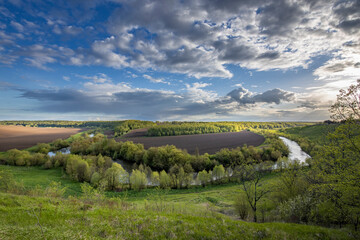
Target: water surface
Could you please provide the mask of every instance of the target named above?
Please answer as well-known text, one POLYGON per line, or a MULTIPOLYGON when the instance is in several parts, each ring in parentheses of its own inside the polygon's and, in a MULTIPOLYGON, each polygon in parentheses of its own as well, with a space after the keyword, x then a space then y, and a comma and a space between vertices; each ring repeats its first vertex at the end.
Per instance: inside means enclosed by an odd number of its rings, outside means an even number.
POLYGON ((306 159, 309 158, 311 158, 311 156, 309 155, 301 149, 301 147, 294 141, 288 139, 284 137, 279 137, 289 149, 290 153, 288 159, 292 161, 298 160, 300 163, 306 163, 306 159))

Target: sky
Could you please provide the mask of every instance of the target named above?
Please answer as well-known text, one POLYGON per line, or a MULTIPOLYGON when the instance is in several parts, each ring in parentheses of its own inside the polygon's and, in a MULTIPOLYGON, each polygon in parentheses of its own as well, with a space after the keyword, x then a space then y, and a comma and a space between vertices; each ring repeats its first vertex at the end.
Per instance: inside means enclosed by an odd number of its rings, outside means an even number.
POLYGON ((360 78, 360 0, 299 0, 157 0, 88 0, 42 1, 0 0, 0 120, 118 120, 129 119, 169 121, 318 121, 329 119, 329 107, 336 99, 339 89, 345 89, 360 78))

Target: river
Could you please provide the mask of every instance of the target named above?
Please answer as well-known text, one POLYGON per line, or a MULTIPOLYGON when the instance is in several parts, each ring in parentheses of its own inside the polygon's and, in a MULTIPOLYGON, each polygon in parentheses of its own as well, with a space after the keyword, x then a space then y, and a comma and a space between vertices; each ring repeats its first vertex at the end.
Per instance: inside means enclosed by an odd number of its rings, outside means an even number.
POLYGON ((306 160, 307 158, 311 158, 311 156, 309 155, 301 149, 301 147, 294 141, 288 139, 284 137, 279 137, 289 149, 290 153, 288 157, 289 160, 294 161, 296 160, 302 163, 306 164, 306 160))

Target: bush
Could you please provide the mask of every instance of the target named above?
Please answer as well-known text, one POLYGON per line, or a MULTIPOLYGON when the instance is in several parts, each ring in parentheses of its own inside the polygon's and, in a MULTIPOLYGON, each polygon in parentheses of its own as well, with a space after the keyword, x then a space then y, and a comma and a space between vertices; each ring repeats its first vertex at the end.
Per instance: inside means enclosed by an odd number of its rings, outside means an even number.
POLYGON ((145 175, 145 173, 138 170, 133 170, 131 176, 130 175, 130 180, 131 188, 138 191, 146 187, 147 183, 146 173, 145 175))
POLYGON ((249 204, 245 196, 244 195, 241 195, 237 196, 234 202, 234 207, 236 212, 240 218, 241 219, 246 220, 248 216, 250 208, 249 209, 249 204))
POLYGON ((312 206, 313 206, 313 201, 311 197, 306 195, 299 195, 295 197, 279 205, 279 211, 282 219, 288 222, 301 223, 308 223, 310 218, 312 206))
POLYGON ((94 172, 91 177, 91 181, 90 181, 93 186, 98 187, 99 185, 100 179, 101 181, 101 176, 98 172, 94 172))
POLYGON ((86 183, 83 183, 80 185, 81 189, 82 193, 83 193, 81 198, 84 199, 88 201, 102 201, 105 199, 105 195, 104 194, 101 190, 93 188, 90 184, 86 183))
POLYGON ((199 172, 197 176, 197 180, 203 187, 207 186, 205 185, 211 181, 211 174, 209 174, 206 170, 202 170, 204 171, 199 172))
POLYGON ((223 178, 225 174, 225 170, 223 166, 224 165, 217 165, 219 166, 215 166, 212 172, 212 177, 213 175, 214 180, 219 180, 223 178))
POLYGON ((34 148, 34 150, 32 151, 39 153, 47 154, 51 149, 51 148, 50 144, 42 143, 38 143, 34 148))
POLYGON ((45 189, 45 192, 46 196, 53 197, 63 197, 65 192, 66 192, 66 187, 62 187, 60 182, 53 182, 55 181, 51 182, 49 186, 45 189))
POLYGON ((164 189, 172 188, 171 187, 171 179, 169 175, 163 170, 160 173, 159 179, 160 183, 160 187, 164 189))
POLYGON ((0 170, 0 190, 7 191, 8 191, 14 187, 15 183, 15 181, 13 175, 10 171, 4 170, 0 170))
POLYGON ((128 181, 128 173, 123 169, 121 165, 117 163, 113 163, 111 168, 107 169, 105 173, 105 179, 107 184, 107 188, 110 190, 113 190, 122 185, 126 184, 128 181))
POLYGON ((44 164, 44 168, 47 169, 51 169, 53 166, 52 162, 49 160, 44 164))

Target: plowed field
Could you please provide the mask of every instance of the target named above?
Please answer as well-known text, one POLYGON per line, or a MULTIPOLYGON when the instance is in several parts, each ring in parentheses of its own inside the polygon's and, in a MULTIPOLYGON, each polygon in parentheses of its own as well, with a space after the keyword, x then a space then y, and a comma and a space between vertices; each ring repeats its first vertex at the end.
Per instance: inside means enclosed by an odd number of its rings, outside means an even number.
POLYGON ((222 133, 205 134, 191 135, 171 136, 157 137, 134 137, 140 135, 145 135, 144 133, 144 129, 136 130, 132 133, 126 135, 122 138, 118 138, 117 141, 132 141, 135 143, 142 143, 146 149, 151 147, 155 147, 167 145, 174 145, 178 148, 182 149, 186 149, 188 153, 193 154, 196 152, 196 148, 198 148, 200 154, 208 153, 213 154, 223 148, 235 148, 241 146, 245 144, 254 146, 258 146, 262 144, 265 139, 263 136, 247 131, 236 132, 222 133))
POLYGON ((20 149, 25 149, 32 146, 36 145, 38 143, 47 143, 59 138, 65 139, 76 133, 83 131, 82 129, 74 128, 38 128, 34 127, 12 126, 8 126, 0 125, 0 151, 4 151, 15 148, 20 149))

